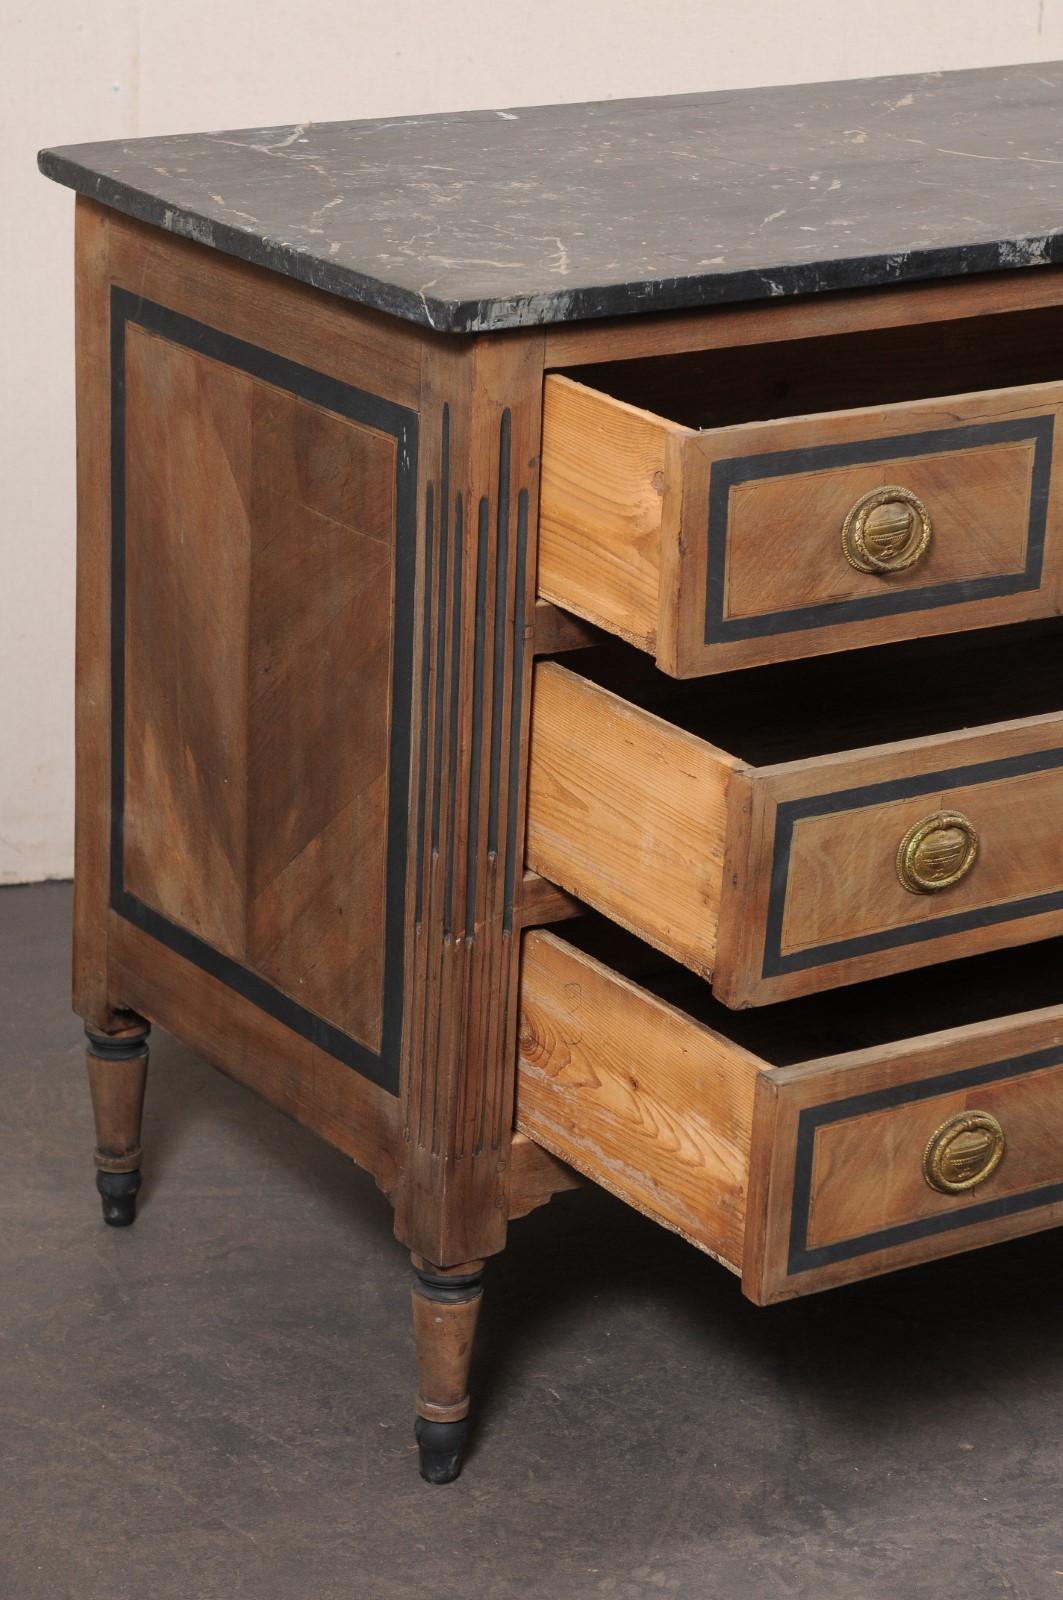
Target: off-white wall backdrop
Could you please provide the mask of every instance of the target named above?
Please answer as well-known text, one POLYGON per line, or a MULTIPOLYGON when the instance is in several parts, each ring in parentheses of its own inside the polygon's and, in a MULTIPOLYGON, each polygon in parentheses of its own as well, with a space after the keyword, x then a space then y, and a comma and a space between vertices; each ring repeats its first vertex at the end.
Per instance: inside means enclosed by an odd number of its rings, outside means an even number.
POLYGON ((0 58, 5 62, 0 122, 0 372, 0 883, 68 876, 72 869, 72 723, 74 534, 72 340, 72 196, 37 177, 33 158, 40 145, 180 131, 677 92, 1051 59, 1063 56, 1063 0, 666 0, 347 0, 0 0, 0 58))

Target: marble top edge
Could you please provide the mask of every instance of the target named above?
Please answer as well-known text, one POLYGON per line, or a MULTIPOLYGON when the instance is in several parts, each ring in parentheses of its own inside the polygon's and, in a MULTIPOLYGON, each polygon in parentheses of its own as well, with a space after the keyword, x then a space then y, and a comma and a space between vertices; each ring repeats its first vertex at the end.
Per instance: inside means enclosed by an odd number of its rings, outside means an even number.
POLYGON ((1063 262, 1063 62, 719 92, 176 135, 46 149, 37 158, 45 175, 126 214, 334 294, 442 332, 467 333, 719 305, 1063 262))

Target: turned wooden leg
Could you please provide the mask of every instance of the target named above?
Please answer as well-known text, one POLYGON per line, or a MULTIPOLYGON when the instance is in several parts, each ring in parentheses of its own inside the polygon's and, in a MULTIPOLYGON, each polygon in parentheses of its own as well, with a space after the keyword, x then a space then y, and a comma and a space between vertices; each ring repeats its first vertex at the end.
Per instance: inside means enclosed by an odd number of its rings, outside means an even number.
POLYGON ((457 1477, 461 1469, 468 1424, 469 1400, 467 1385, 475 1331, 482 1295, 483 1261, 441 1269, 412 1254, 415 1277, 412 1294, 413 1319, 418 1369, 415 1433, 419 1447, 421 1476, 430 1483, 448 1483, 457 1477))
POLYGON ((141 1184, 141 1120, 148 1059, 148 1024, 138 1017, 121 1033, 105 1034, 86 1028, 86 1059, 95 1123, 96 1139, 95 1160, 97 1171, 96 1185, 102 1201, 104 1223, 117 1227, 132 1225, 136 1214, 136 1196, 141 1184))

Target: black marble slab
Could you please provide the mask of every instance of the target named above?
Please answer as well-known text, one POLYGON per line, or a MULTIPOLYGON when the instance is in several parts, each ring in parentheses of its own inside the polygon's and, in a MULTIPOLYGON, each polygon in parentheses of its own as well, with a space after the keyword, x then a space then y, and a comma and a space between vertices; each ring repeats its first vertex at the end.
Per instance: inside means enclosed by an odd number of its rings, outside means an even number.
POLYGON ((439 330, 470 332, 886 284, 1063 262, 1063 62, 957 72, 625 101, 157 137, 46 149, 38 159, 45 174, 130 215, 334 293, 439 330))

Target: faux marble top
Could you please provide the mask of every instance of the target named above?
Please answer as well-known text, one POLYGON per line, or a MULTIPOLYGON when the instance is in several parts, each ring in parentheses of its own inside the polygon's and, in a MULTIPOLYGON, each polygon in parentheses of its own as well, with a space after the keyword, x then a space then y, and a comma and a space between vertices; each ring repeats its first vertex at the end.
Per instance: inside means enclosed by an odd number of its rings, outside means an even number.
POLYGON ((1063 62, 980 70, 618 101, 153 137, 47 149, 38 160, 47 176, 135 217, 363 304, 448 332, 471 332, 894 283, 1063 261, 1063 62))

